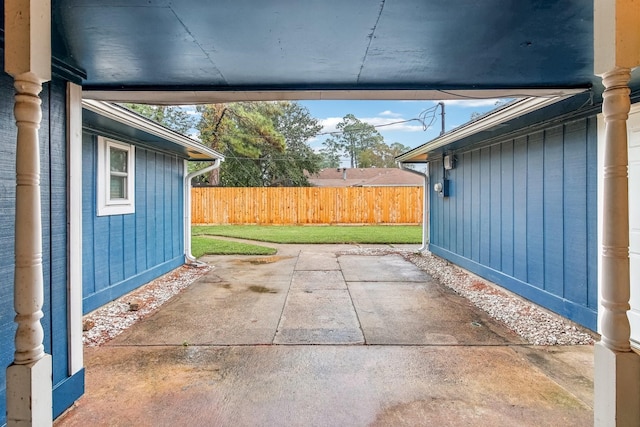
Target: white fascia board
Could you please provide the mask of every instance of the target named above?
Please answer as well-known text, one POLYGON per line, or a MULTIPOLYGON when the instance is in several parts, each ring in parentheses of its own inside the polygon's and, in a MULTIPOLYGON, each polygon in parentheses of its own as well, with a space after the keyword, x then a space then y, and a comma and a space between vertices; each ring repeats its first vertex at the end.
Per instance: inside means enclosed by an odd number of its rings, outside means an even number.
POLYGON ((237 90, 170 91, 166 90, 125 90, 121 91, 107 90, 87 90, 83 92, 84 99, 89 99, 115 102, 148 103, 158 105, 185 105, 219 103, 246 101, 327 100, 416 100, 429 101, 537 97, 562 97, 577 94, 587 89, 563 88, 513 88, 511 89, 451 90, 426 89, 422 90, 372 90, 368 89, 354 90, 237 90))
POLYGON ((395 159, 401 163, 406 162, 411 163, 411 159, 417 156, 425 154, 467 137, 492 128, 496 126, 550 105, 559 101, 567 98, 567 96, 558 96, 560 97, 538 98, 526 98, 512 102, 504 107, 491 111, 479 119, 467 123, 431 141, 401 155, 395 159))
POLYGON ((122 107, 110 103, 88 99, 82 99, 82 107, 86 109, 113 120, 126 125, 156 136, 191 150, 215 159, 225 159, 222 154, 192 139, 172 130, 151 121, 122 107))

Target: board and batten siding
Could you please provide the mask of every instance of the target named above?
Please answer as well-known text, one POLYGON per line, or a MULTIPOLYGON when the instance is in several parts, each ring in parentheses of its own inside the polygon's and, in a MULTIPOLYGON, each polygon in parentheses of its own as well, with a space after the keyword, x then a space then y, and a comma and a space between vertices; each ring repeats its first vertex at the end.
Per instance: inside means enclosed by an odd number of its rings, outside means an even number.
POLYGON ((445 173, 449 180, 450 197, 439 197, 431 187, 430 249, 433 253, 447 259, 520 295, 591 329, 596 330, 597 316, 597 124, 595 116, 558 125, 479 148, 455 152, 456 164, 453 170, 444 171, 441 157, 430 162, 431 184, 441 182, 445 173))
POLYGON ((158 152, 137 146, 135 152, 135 210, 133 214, 97 216, 96 192, 97 142, 98 135, 84 131, 83 137, 83 312, 87 313, 176 268, 184 263, 183 200, 183 160, 174 155, 158 152))

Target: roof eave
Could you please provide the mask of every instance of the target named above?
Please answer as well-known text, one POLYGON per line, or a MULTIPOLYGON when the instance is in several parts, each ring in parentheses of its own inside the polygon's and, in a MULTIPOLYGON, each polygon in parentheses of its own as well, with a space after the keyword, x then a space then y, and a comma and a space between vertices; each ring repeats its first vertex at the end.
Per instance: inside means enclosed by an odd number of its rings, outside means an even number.
POLYGON ((480 132, 488 130, 496 126, 555 103, 567 98, 567 96, 561 96, 559 97, 530 97, 517 100, 500 108, 491 111, 480 118, 466 123, 426 143, 396 157, 396 161, 400 163, 423 163, 428 161, 429 153, 455 142, 480 132))
POLYGON ((189 160, 224 160, 224 156, 220 153, 190 138, 154 122, 127 109, 111 103, 96 100, 82 99, 82 106, 83 108, 112 120, 139 130, 163 139, 186 149, 189 154, 189 160))

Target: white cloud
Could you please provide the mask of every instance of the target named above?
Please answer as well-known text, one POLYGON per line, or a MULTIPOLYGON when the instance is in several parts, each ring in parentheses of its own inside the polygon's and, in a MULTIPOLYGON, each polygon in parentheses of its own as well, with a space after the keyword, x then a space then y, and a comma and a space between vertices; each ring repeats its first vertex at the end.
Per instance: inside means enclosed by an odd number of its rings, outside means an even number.
POLYGON ((465 108, 490 107, 495 106, 501 99, 459 99, 457 100, 444 100, 445 106, 455 106, 465 108))
POLYGON ((496 106, 497 102, 509 98, 489 98, 485 99, 457 99, 437 101, 405 100, 398 102, 409 103, 426 102, 432 104, 430 105, 435 105, 440 102, 444 102, 448 106, 454 106, 464 108, 468 108, 487 107, 496 106))
POLYGON ((337 124, 338 124, 342 121, 342 117, 329 117, 327 118, 318 120, 323 127, 321 131, 323 133, 335 132, 339 129, 337 129, 337 124))
POLYGON ((402 114, 400 113, 395 113, 389 110, 386 110, 378 114, 381 116, 388 117, 392 117, 397 118, 402 117, 402 114))
POLYGON ((391 131, 412 132, 423 131, 423 127, 421 123, 417 121, 406 121, 401 116, 393 119, 382 117, 364 118, 360 118, 361 121, 368 123, 376 127, 378 131, 391 131))
MULTIPOLYGON (((357 118, 361 121, 372 125, 376 127, 378 131, 382 132, 386 131, 415 132, 424 131, 423 125, 417 121, 405 121, 400 114, 392 118, 390 117, 371 117, 357 118)), ((319 120, 321 125, 323 126, 322 133, 338 132, 337 125, 342 121, 343 117, 331 117, 319 120)))

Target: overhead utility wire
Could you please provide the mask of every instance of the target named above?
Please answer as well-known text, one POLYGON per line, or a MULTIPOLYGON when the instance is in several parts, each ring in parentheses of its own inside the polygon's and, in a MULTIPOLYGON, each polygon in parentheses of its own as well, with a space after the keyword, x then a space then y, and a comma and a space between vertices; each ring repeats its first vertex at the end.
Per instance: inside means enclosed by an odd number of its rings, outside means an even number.
MULTIPOLYGON (((421 123, 424 131, 425 131, 432 125, 435 120, 438 107, 440 107, 440 104, 436 104, 420 113, 417 118, 410 119, 397 121, 376 125, 370 125, 375 128, 390 126, 409 122, 413 121, 417 121, 421 123), (425 121, 429 120, 428 125, 425 121)), ((315 136, 330 135, 335 135, 339 134, 344 133, 344 131, 336 130, 337 131, 321 132, 316 134, 315 136)))

